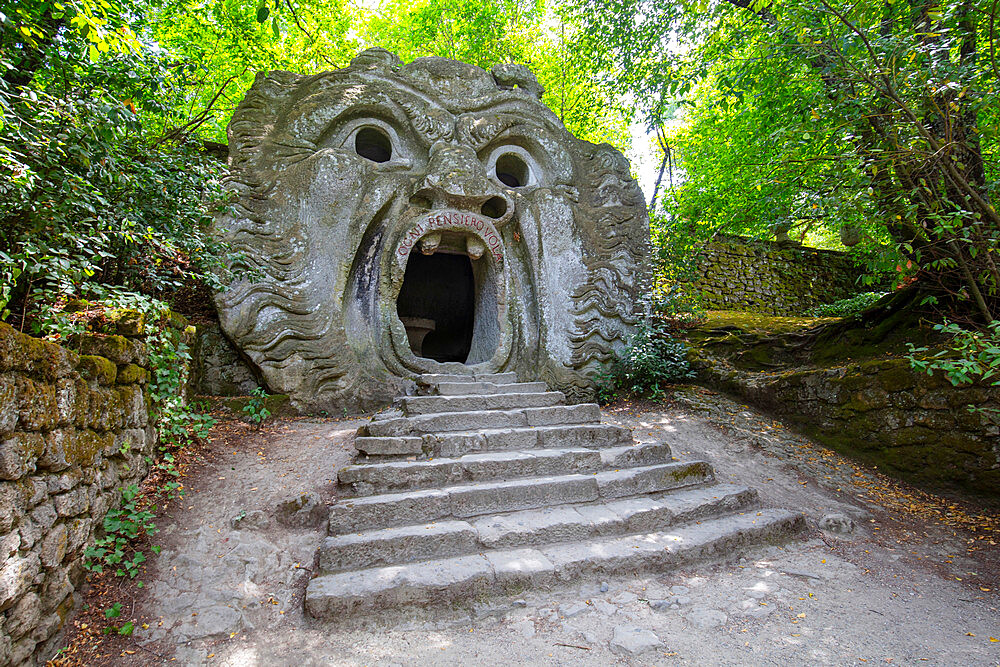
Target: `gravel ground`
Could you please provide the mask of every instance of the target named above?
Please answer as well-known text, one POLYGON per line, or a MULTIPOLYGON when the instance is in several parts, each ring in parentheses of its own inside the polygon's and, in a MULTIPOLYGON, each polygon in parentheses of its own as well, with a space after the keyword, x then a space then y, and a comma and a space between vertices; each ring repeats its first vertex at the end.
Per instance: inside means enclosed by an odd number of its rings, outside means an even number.
MULTIPOLYGON (((275 509, 282 500, 316 492, 324 503, 333 499, 336 469, 351 460, 353 432, 363 421, 276 421, 262 433, 216 439, 206 465, 186 480, 187 500, 161 522, 163 551, 146 575, 147 587, 138 593, 137 617, 148 626, 135 635, 133 651, 111 658, 110 664, 312 665, 607 664, 719 665, 864 664, 1000 665, 1000 624, 995 536, 939 520, 927 496, 887 483, 880 476, 781 428, 780 424, 706 390, 687 389, 678 403, 620 405, 605 411, 606 420, 632 426, 639 438, 669 441, 679 459, 704 458, 715 464, 718 480, 758 487, 765 505, 797 509, 807 516, 810 532, 789 543, 733 554, 727 561, 653 575, 621 574, 604 582, 587 580, 553 590, 527 591, 521 599, 483 599, 468 607, 384 612, 381 616, 320 623, 303 616, 302 597, 322 535, 316 527, 290 528, 275 521, 275 509)), ((943 503, 943 508, 974 526, 996 516, 960 512, 966 505, 943 503)))

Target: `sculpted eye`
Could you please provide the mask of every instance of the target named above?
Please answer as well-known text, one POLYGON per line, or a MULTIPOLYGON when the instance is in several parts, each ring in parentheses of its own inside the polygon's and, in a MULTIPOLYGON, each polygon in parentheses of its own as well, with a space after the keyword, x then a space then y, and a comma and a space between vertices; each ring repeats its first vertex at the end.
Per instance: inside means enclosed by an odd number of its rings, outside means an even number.
POLYGON ((504 184, 510 187, 515 188, 525 186, 531 182, 531 171, 528 165, 522 157, 515 153, 503 153, 497 158, 495 166, 495 174, 497 179, 504 184))
POLYGON ((392 157, 393 152, 391 138, 383 131, 374 127, 364 127, 357 132, 354 143, 356 153, 362 157, 377 163, 383 163, 389 161, 392 157))

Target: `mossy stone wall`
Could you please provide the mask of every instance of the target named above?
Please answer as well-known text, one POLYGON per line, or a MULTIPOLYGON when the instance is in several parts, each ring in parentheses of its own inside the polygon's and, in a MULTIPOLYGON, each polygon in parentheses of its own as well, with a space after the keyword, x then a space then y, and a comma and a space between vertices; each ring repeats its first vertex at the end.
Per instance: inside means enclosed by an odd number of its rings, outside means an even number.
POLYGON ((154 453, 157 435, 150 418, 150 404, 147 387, 149 356, 137 336, 85 334, 76 341, 79 352, 18 333, 11 327, 0 322, 0 665, 29 663, 50 657, 60 629, 74 606, 86 572, 82 566, 82 551, 91 545, 107 511, 120 501, 120 488, 140 482, 150 470, 147 458, 154 453))
POLYGON ((689 285, 701 295, 702 306, 709 310, 740 310, 772 315, 800 315, 810 308, 853 296, 862 290, 857 281, 862 272, 847 253, 809 248, 797 244, 750 240, 738 237, 721 236, 703 249, 697 269, 697 278, 689 285))
POLYGON ((969 412, 970 405, 1000 412, 1000 387, 984 386, 955 387, 939 374, 931 376, 911 370, 907 359, 893 358, 844 363, 832 368, 806 368, 777 372, 750 372, 737 369, 728 360, 696 352, 691 361, 705 383, 740 396, 744 401, 775 414, 833 450, 852 454, 904 479, 936 486, 955 486, 994 497, 1000 489, 1000 413, 969 412))
POLYGON ((222 331, 218 323, 197 324, 193 343, 192 358, 191 386, 195 393, 203 395, 220 396, 246 396, 264 384, 256 371, 239 353, 222 331))

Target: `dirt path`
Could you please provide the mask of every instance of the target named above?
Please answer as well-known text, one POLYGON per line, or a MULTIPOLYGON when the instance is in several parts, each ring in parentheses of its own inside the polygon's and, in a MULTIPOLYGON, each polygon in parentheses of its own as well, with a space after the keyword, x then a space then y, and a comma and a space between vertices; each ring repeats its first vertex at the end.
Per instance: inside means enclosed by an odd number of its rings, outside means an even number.
POLYGON ((361 421, 281 421, 261 434, 237 440, 217 439, 204 467, 188 480, 185 502, 161 522, 163 550, 138 597, 137 613, 149 627, 137 632, 133 652, 111 658, 112 664, 179 664, 244 665, 626 664, 703 665, 874 664, 999 665, 1000 661, 996 532, 982 532, 996 517, 976 517, 897 486, 787 432, 769 420, 709 392, 689 390, 681 405, 620 406, 606 412, 607 419, 632 426, 643 439, 661 437, 672 445, 678 459, 705 457, 715 465, 719 480, 758 487, 766 505, 798 509, 809 517, 810 534, 790 544, 733 555, 728 562, 655 576, 621 575, 605 582, 585 581, 552 591, 529 591, 519 600, 482 600, 470 609, 412 610, 330 624, 315 622, 302 614, 302 596, 322 534, 316 528, 288 528, 274 521, 275 506, 288 497, 311 491, 330 501, 336 469, 350 461, 353 433, 361 421), (857 528, 847 535, 819 531, 816 523, 829 514, 852 520, 857 528), (615 635, 661 645, 634 655, 625 646, 610 647, 615 635), (728 425, 725 434, 712 421, 728 425))

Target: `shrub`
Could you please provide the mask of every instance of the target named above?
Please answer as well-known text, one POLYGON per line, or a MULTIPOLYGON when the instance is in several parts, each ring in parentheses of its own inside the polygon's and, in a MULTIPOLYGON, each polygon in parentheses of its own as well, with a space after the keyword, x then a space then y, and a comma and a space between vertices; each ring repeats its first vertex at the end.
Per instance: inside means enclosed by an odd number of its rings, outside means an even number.
POLYGON ((695 377, 687 358, 687 345, 673 339, 668 332, 667 325, 659 318, 641 325, 630 343, 618 353, 607 368, 597 376, 599 398, 603 403, 612 400, 621 392, 646 394, 654 398, 663 398, 667 386, 678 381, 695 377))
POLYGON ((848 317, 860 314, 889 293, 885 292, 864 292, 849 298, 836 301, 832 303, 817 306, 806 311, 806 315, 816 317, 848 317))

